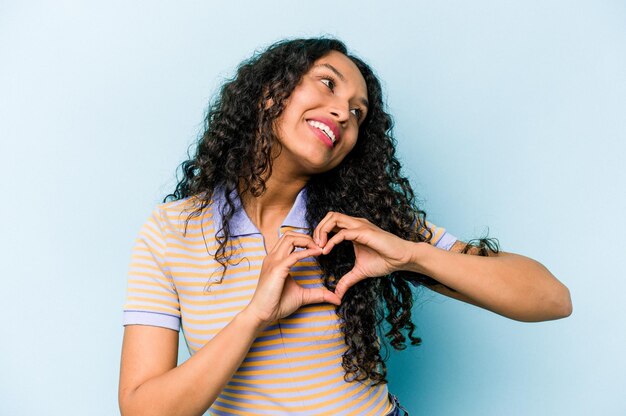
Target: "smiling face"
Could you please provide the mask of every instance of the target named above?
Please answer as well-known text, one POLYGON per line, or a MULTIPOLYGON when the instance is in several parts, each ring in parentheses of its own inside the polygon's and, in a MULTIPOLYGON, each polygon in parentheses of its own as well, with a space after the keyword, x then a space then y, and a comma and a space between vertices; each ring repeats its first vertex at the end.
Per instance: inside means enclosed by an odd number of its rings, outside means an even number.
POLYGON ((325 172, 337 166, 356 144, 359 128, 367 113, 367 89, 365 81, 357 66, 347 57, 341 53, 333 51, 316 61, 309 71, 304 75, 289 97, 283 111, 275 124, 278 139, 282 148, 280 155, 274 160, 273 167, 282 170, 288 169, 291 174, 309 176, 313 174, 325 172))

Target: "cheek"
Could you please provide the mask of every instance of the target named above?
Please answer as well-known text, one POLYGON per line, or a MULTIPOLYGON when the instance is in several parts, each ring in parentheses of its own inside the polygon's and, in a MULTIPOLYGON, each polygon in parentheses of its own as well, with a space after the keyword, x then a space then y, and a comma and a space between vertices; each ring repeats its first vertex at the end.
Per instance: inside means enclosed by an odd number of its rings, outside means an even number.
POLYGON ((351 152, 355 149, 357 142, 356 138, 352 139, 349 139, 344 141, 340 152, 337 152, 335 156, 336 156, 337 164, 341 163, 351 152))
POLYGON ((301 120, 302 113, 298 109, 295 105, 290 105, 285 108, 278 119, 274 123, 276 132, 284 132, 297 126, 301 120))
POLYGON ((298 86, 292 93, 287 100, 285 107, 283 112, 301 113, 309 107, 311 103, 315 101, 315 96, 309 91, 301 86, 298 86))
POLYGON ((282 112, 280 116, 273 122, 273 131, 277 138, 282 139, 283 135, 287 134, 294 127, 295 121, 295 116, 290 108, 285 108, 282 112))
POLYGON ((355 132, 351 132, 348 134, 346 134, 346 138, 345 143, 346 147, 349 153, 351 151, 355 148, 359 138, 358 135, 358 130, 355 132))

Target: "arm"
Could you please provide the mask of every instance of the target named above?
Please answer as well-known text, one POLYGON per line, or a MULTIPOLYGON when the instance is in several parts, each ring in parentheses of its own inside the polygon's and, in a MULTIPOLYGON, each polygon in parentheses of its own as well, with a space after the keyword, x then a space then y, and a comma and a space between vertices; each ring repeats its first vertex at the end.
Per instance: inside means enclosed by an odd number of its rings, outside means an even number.
POLYGON ((260 329, 258 323, 242 312, 210 341, 184 363, 176 367, 178 344, 178 332, 169 329, 142 325, 130 325, 125 328, 122 352, 119 391, 119 402, 122 415, 201 415, 209 408, 241 363, 260 329))
POLYGON ((540 263, 532 259, 517 254, 501 252, 485 257, 460 253, 466 245, 458 240, 449 252, 436 248, 425 243, 407 243, 408 258, 404 269, 421 273, 431 277, 441 284, 429 288, 445 295, 483 308, 515 320, 530 322, 558 319, 569 316, 572 312, 572 305, 568 288, 560 282, 540 263))
POLYGON ((314 244, 310 236, 293 232, 286 232, 264 260, 255 292, 247 307, 187 361, 176 368, 178 332, 165 328, 137 325, 128 325, 125 330, 122 352, 119 391, 120 412, 125 416, 146 415, 201 415, 211 406, 242 362, 257 335, 272 322, 289 315, 303 305, 324 302, 339 304, 339 297, 324 288, 302 288, 288 273, 294 264, 307 257, 321 254, 321 249, 314 244), (295 247, 303 247, 305 250, 295 251, 295 247))
POLYGON ((398 270, 414 271, 431 277, 441 284, 431 287, 438 292, 489 310, 509 318, 522 321, 539 321, 563 318, 571 314, 572 308, 569 290, 552 275, 543 265, 527 257, 503 252, 486 257, 462 254, 465 243, 457 242, 449 252, 422 242, 417 243, 404 240, 379 228, 365 219, 352 217, 331 211, 316 227, 314 237, 326 255, 340 241, 352 241, 355 252, 355 264, 352 270, 342 277, 337 284, 335 292, 340 298, 354 284, 370 276, 382 276, 398 270), (331 231, 337 233, 328 240, 328 235, 331 231))

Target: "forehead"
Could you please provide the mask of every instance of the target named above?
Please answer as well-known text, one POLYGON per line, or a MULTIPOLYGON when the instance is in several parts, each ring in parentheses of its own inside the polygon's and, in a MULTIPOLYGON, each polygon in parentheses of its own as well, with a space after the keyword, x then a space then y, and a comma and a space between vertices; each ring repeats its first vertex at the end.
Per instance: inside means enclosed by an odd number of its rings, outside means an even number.
POLYGON ((345 55, 337 51, 331 51, 331 52, 317 60, 314 64, 313 68, 330 65, 335 69, 343 76, 342 80, 354 88, 356 92, 357 92, 367 98, 367 86, 362 74, 354 62, 345 55))

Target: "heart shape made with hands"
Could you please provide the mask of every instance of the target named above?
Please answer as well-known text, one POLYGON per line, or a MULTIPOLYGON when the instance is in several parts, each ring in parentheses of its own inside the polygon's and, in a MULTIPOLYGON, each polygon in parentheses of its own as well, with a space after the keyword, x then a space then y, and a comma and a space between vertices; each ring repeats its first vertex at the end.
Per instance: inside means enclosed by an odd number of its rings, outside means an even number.
POLYGON ((314 242, 322 249, 322 255, 327 255, 341 242, 348 241, 352 242, 355 256, 355 264, 350 271, 338 279, 334 293, 341 299, 349 288, 360 281, 372 277, 383 276, 399 270, 406 270, 406 266, 410 261, 411 245, 412 243, 381 229, 366 219, 353 217, 335 212, 329 212, 323 220, 318 224, 313 233, 314 242))

